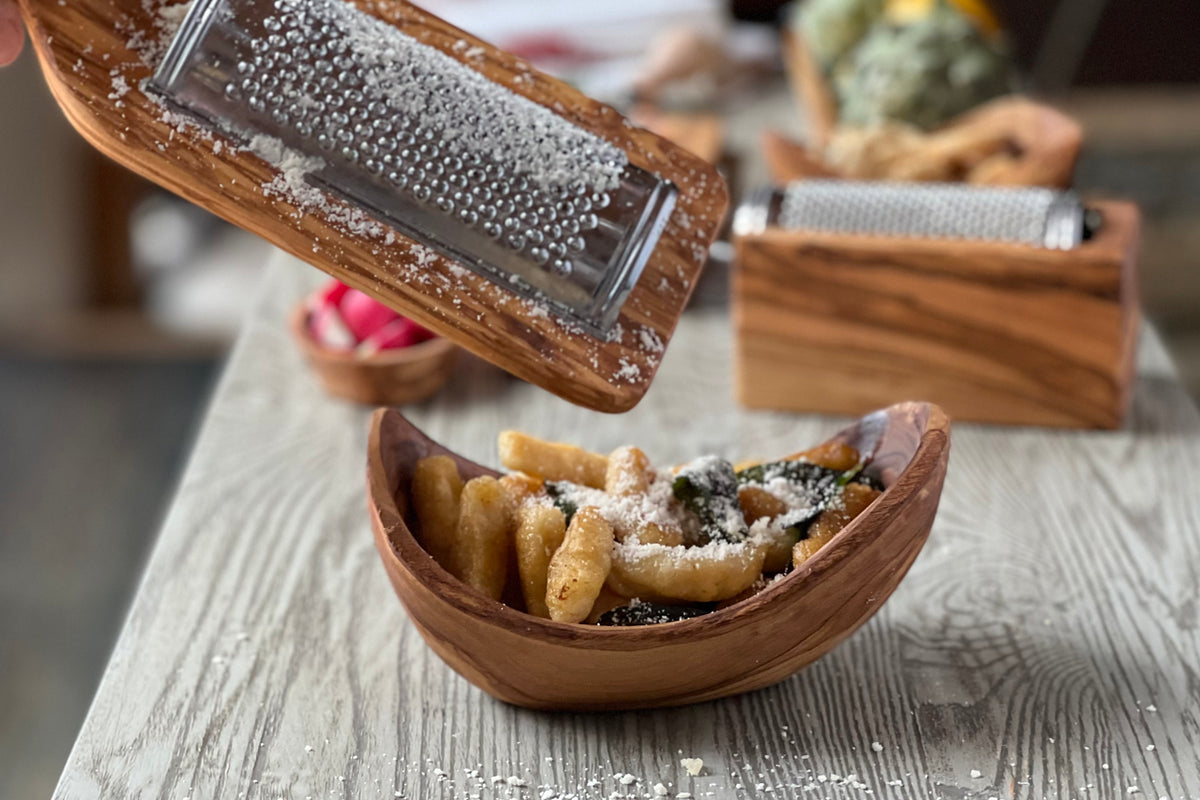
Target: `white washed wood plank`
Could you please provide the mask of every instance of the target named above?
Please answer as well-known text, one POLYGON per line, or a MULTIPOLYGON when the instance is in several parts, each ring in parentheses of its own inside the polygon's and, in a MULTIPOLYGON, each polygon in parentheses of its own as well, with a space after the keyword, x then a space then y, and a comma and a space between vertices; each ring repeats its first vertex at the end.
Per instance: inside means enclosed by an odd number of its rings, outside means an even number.
MULTIPOLYGON (((317 277, 291 261, 276 265, 228 368, 110 664, 56 793, 59 798, 363 798, 540 797, 539 785, 588 797, 645 797, 656 782, 703 797, 870 797, 843 780, 851 772, 879 798, 1125 797, 1133 785, 1146 797, 1200 798, 1200 621, 1197 610, 1200 515, 1200 417, 1180 387, 1155 336, 1146 337, 1135 408, 1126 431, 1085 433, 959 425, 941 514, 926 550, 884 611, 830 656, 778 688, 679 710, 601 715, 544 715, 497 704, 444 667, 409 626, 374 554, 363 498, 366 411, 322 397, 284 333, 282 315, 317 277), (681 756, 704 758, 707 775, 690 780, 678 764, 681 756), (491 776, 520 776, 531 788, 490 785, 491 776), (613 777, 624 772, 640 779, 627 787, 613 777)), ((787 452, 839 428, 837 419, 738 412, 729 393, 729 326, 719 312, 700 310, 687 317, 646 400, 629 415, 605 416, 583 411, 475 361, 464 366, 449 393, 410 411, 414 423, 462 454, 495 465, 494 434, 513 426, 601 449, 636 441, 660 461, 678 461, 709 450, 736 457, 787 452)))

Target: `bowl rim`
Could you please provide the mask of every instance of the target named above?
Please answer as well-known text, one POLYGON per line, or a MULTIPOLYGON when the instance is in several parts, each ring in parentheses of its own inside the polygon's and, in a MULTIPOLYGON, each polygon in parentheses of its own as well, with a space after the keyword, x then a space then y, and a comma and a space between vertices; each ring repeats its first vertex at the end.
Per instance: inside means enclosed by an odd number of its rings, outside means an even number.
MULTIPOLYGON (((430 446, 430 455, 448 454, 488 475, 503 474, 462 457, 427 436, 396 409, 381 408, 372 413, 368 443, 367 483, 369 508, 377 539, 387 541, 389 555, 399 568, 441 600, 482 623, 550 644, 581 646, 605 650, 640 650, 684 640, 699 641, 716 637, 754 615, 761 606, 792 593, 798 593, 870 541, 863 532, 867 518, 890 520, 936 475, 949 447, 950 420, 941 408, 928 402, 899 403, 861 417, 825 441, 834 441, 869 423, 873 417, 893 418, 903 412, 923 420, 918 446, 906 465, 875 501, 802 566, 736 604, 693 618, 654 625, 613 627, 560 622, 536 617, 478 593, 447 572, 420 545, 406 523, 390 487, 390 477, 383 471, 381 430, 386 419, 394 417, 430 446)), ((874 525, 880 531, 888 524, 874 525)))
POLYGON ((326 362, 367 367, 385 367, 406 365, 425 360, 431 360, 456 351, 459 345, 436 333, 433 338, 405 348, 382 350, 370 355, 362 355, 353 350, 336 350, 324 347, 313 337, 308 323, 313 311, 306 300, 295 306, 289 316, 288 325, 294 338, 298 341, 306 355, 326 362))

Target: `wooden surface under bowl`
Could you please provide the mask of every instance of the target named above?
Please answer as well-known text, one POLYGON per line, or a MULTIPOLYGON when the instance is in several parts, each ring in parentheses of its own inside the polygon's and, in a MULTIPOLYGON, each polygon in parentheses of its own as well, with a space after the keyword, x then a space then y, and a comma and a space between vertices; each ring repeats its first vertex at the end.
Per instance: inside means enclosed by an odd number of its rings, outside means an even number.
POLYGON ((335 396, 369 405, 399 405, 420 401, 432 395, 448 381, 459 353, 459 347, 445 338, 438 337, 410 347, 384 351, 367 357, 350 352, 333 350, 320 346, 312 336, 308 325, 309 311, 303 304, 294 309, 289 319, 289 327, 292 335, 327 392, 335 396))
MULTIPOLYGON (((836 437, 873 456, 868 472, 883 481, 888 491, 803 566, 742 603, 694 619, 647 627, 619 628, 556 623, 528 615, 480 595, 448 574, 423 550, 411 533, 410 481, 417 460, 440 453, 454 457, 464 478, 497 473, 460 457, 430 440, 395 410, 381 409, 372 417, 368 457, 368 494, 376 543, 390 579, 411 620, 431 648, 466 679, 500 700, 535 709, 601 710, 683 705, 737 694, 775 684, 824 655, 878 611, 906 573, 925 542, 936 514, 949 454, 949 421, 940 408, 925 403, 903 403, 865 417, 836 437)), ((780 442, 780 453, 793 451, 810 443, 780 442)))

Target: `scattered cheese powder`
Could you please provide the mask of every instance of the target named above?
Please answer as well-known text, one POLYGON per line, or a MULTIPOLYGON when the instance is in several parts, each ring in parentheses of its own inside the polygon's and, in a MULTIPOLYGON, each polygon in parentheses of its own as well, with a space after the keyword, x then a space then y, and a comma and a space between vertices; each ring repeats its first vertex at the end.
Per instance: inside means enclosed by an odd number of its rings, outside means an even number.
MULTIPOLYGON (((570 483, 557 484, 561 499, 579 508, 596 507, 607 522, 616 529, 634 533, 651 524, 666 528, 673 528, 694 534, 695 521, 675 499, 672 488, 673 475, 670 470, 663 470, 656 473, 647 493, 622 496, 610 494, 603 490, 570 483)), ((630 546, 638 546, 635 534, 630 546)))

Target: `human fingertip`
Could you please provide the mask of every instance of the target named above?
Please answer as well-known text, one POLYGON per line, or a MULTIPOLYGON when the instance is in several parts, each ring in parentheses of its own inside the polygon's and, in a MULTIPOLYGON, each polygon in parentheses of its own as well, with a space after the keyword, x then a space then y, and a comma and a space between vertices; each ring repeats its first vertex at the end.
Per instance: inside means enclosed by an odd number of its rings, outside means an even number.
POLYGON ((0 0, 0 67, 5 67, 15 62, 22 51, 24 44, 25 32, 14 6, 0 0))

